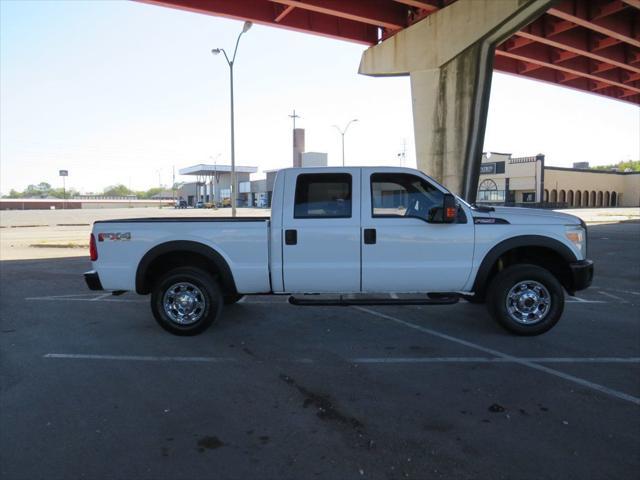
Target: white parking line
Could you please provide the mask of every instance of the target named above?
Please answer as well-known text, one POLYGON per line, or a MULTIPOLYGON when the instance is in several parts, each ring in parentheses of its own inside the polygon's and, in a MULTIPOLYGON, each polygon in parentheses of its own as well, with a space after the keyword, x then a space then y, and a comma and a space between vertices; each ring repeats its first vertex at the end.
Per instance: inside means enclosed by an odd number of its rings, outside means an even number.
MULTIPOLYGON (((440 364, 447 363, 500 363, 505 364, 512 363, 519 364, 523 362, 550 363, 588 363, 607 364, 614 363, 635 364, 640 363, 640 357, 515 357, 511 358, 505 357, 364 357, 346 359, 349 363, 358 364, 415 364, 436 363, 440 364)), ((56 359, 93 360, 124 361, 158 362, 225 363, 235 363, 242 359, 231 357, 170 356, 111 355, 89 354, 71 354, 49 353, 42 356, 45 358, 56 359)), ((316 362, 309 358, 298 358, 296 359, 280 359, 254 360, 259 362, 264 361, 280 361, 311 364, 316 362)))
POLYGON ((517 364, 555 376, 580 385, 600 392, 615 398, 627 401, 636 405, 640 405, 640 398, 589 381, 548 367, 525 359, 520 359, 505 353, 446 334, 388 315, 362 307, 352 307, 358 310, 396 323, 418 331, 474 349, 483 352, 492 356, 508 359, 517 364))
MULTIPOLYGON (((192 356, 188 357, 182 356, 149 356, 127 355, 110 355, 88 354, 71 354, 50 353, 43 355, 43 358, 52 359, 96 360, 119 361, 161 362, 223 363, 234 363, 241 360, 234 357, 206 357, 192 356)), ((302 363, 313 363, 313 360, 308 358, 298 358, 296 359, 268 359, 268 361, 302 363)), ((266 361, 258 359, 257 362, 266 361)))
POLYGON ((640 296, 640 292, 627 290, 613 289, 608 288, 604 287, 596 287, 592 286, 591 288, 599 291, 604 290, 609 291, 613 291, 619 293, 625 293, 640 296))
POLYGON ((351 363, 374 364, 395 364, 418 363, 520 363, 521 361, 541 363, 596 363, 600 364, 617 363, 640 363, 640 357, 523 357, 515 357, 515 361, 509 358, 501 357, 383 357, 379 358, 371 357, 364 357, 362 358, 353 358, 349 360, 351 363))
POLYGON ((588 304, 605 303, 609 303, 605 301, 589 300, 588 300, 578 297, 570 297, 564 301, 566 302, 564 303, 581 303, 588 304))
POLYGON ((133 300, 116 298, 106 298, 108 297, 113 297, 112 294, 107 294, 106 293, 107 297, 102 296, 98 297, 90 298, 81 298, 59 297, 29 297, 24 300, 31 301, 74 301, 95 302, 99 302, 97 301, 112 303, 114 302, 119 303, 147 303, 147 300, 133 300))
POLYGON ((44 358, 63 359, 77 359, 100 360, 131 361, 156 362, 176 362, 221 363, 236 362, 238 359, 231 357, 193 357, 171 356, 146 356, 124 355, 108 355, 86 354, 65 354, 49 353, 44 355, 44 358))
POLYGON ((113 295, 110 293, 107 293, 100 295, 90 300, 91 301, 99 301, 104 299, 108 297, 110 297, 113 295))
POLYGON ((627 303, 626 300, 620 297, 606 292, 601 290, 597 291, 601 294, 619 301, 623 303, 627 303))
POLYGON ((92 298, 96 296, 96 293, 85 293, 81 294, 73 294, 55 295, 39 297, 31 297, 25 298, 28 300, 34 298, 41 298, 62 299, 70 299, 78 297, 78 298, 87 297, 92 297, 92 298))

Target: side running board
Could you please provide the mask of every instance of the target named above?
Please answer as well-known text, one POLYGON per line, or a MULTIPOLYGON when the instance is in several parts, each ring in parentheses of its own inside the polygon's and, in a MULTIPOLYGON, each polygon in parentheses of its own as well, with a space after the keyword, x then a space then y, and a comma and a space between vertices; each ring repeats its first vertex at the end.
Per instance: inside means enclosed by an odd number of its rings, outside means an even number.
POLYGON ((461 297, 455 293, 438 293, 418 296, 407 296, 404 298, 395 298, 387 296, 353 295, 291 295, 288 300, 290 304, 298 306, 349 306, 380 305, 448 305, 457 303, 461 297))

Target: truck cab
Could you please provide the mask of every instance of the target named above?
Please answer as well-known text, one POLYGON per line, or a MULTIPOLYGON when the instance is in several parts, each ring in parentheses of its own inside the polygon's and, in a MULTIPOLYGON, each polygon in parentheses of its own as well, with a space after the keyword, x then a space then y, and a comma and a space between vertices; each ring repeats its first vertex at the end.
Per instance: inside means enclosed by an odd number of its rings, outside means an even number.
POLYGON ((286 293, 310 293, 451 292, 463 290, 471 272, 474 246, 474 226, 471 217, 461 208, 457 208, 455 221, 445 222, 442 203, 449 192, 428 177, 410 169, 367 167, 332 169, 287 169, 278 174, 272 208, 272 271, 273 288, 286 293), (273 267, 282 264, 282 272, 273 267))

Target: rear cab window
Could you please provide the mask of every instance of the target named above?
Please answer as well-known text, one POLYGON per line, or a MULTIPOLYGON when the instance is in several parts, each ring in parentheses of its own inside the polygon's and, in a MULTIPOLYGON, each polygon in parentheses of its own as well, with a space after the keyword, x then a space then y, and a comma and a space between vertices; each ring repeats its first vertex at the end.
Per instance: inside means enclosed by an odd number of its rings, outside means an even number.
POLYGON ((312 174, 299 174, 296 181, 294 209, 294 218, 299 219, 305 218, 309 219, 318 218, 352 218, 352 175, 347 173, 312 173, 312 174))

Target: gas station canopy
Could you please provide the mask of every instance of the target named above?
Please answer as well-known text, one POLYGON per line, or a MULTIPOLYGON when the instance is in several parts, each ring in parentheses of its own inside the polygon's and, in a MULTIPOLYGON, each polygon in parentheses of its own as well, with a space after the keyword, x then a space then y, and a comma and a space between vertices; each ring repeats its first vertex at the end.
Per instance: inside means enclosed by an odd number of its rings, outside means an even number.
MULTIPOLYGON (((179 175, 192 175, 205 177, 214 175, 218 173, 231 173, 231 165, 215 164, 211 165, 207 164, 199 164, 194 166, 183 168, 179 170, 179 175)), ((259 170, 257 167, 247 166, 236 166, 234 170, 238 173, 255 173, 259 170)))

